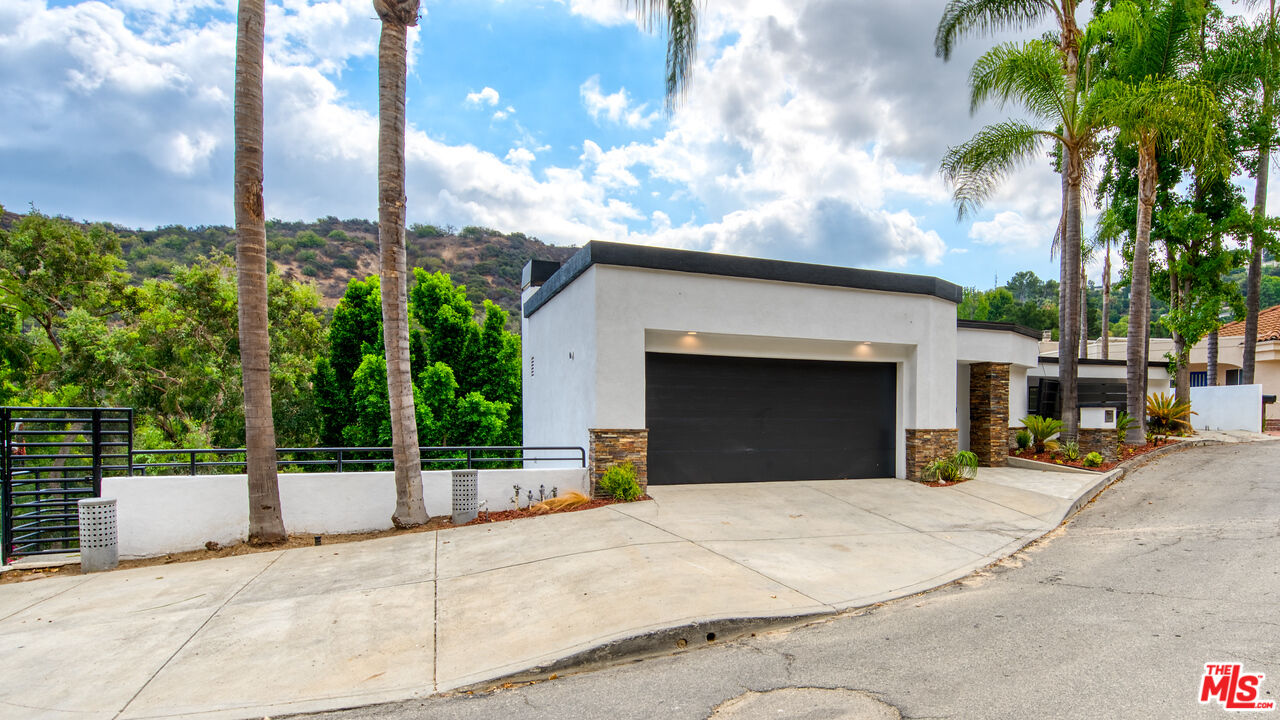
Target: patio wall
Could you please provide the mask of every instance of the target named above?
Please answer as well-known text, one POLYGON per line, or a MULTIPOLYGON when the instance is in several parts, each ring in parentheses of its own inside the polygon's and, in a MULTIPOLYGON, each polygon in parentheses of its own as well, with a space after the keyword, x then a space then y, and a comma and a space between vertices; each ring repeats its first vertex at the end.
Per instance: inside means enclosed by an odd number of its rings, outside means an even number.
MULTIPOLYGON (((227 546, 247 540, 248 510, 247 476, 237 475, 116 477, 103 479, 102 497, 116 498, 120 557, 146 557, 204 548, 209 540, 227 546)), ((289 533, 319 534, 352 533, 390 529, 395 502, 394 474, 390 472, 356 473, 283 473, 279 476, 283 519, 289 533)), ((586 468, 562 469, 479 470, 478 493, 485 509, 496 511, 512 509, 513 485, 521 485, 521 507, 527 506, 527 492, 531 489, 536 500, 541 485, 549 497, 554 486, 561 495, 569 491, 589 492, 586 468)), ((430 516, 451 514, 451 475, 449 471, 423 471, 424 500, 430 516)))

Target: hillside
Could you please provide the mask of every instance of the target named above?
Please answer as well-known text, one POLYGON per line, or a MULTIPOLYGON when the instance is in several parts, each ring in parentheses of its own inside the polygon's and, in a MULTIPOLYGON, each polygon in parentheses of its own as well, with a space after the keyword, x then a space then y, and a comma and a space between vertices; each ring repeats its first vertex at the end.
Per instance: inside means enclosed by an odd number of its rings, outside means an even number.
MULTIPOLYGON (((415 224, 405 234, 409 266, 447 272, 456 283, 466 285, 470 299, 479 307, 485 297, 498 303, 511 314, 513 325, 518 327, 521 269, 531 258, 565 260, 578 248, 549 245, 519 232, 503 233, 492 229, 470 226, 461 229, 415 224)), ((325 307, 336 306, 349 280, 377 274, 378 251, 376 223, 359 219, 341 220, 331 216, 312 222, 286 222, 273 219, 267 223, 267 256, 284 276, 309 279, 321 293, 325 307)), ((148 231, 107 224, 120 238, 129 271, 136 281, 170 275, 174 266, 188 264, 198 257, 218 250, 235 257, 234 229, 226 226, 167 226, 148 231)), ((0 219, 0 227, 8 227, 21 216, 7 212, 0 219)))

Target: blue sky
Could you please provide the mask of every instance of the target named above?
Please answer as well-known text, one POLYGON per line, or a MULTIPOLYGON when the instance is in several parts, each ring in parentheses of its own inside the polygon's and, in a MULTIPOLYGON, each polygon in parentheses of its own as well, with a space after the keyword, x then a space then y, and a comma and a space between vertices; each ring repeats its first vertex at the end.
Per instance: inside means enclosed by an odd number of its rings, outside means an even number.
MULTIPOLYGON (((1020 170, 978 216, 958 222, 936 166, 944 151, 1002 114, 997 107, 970 116, 965 81, 970 63, 992 41, 967 39, 949 64, 934 57, 931 38, 944 0, 889 3, 866 0, 745 0, 706 3, 696 73, 687 101, 670 117, 662 112, 664 38, 640 30, 620 0, 424 1, 422 22, 413 33, 408 98, 408 214, 410 222, 488 226, 566 245, 601 239, 930 274, 984 289, 1022 269, 1057 277, 1048 249, 1058 211, 1058 183, 1046 159, 1020 170)), ((118 0, 114 2, 3 0, 0 14, 0 204, 20 212, 32 203, 43 212, 136 226, 230 224, 234 3, 230 0, 118 0)), ((376 53, 378 26, 369 0, 269 0, 266 197, 269 216, 303 220, 326 215, 375 219, 376 53)))

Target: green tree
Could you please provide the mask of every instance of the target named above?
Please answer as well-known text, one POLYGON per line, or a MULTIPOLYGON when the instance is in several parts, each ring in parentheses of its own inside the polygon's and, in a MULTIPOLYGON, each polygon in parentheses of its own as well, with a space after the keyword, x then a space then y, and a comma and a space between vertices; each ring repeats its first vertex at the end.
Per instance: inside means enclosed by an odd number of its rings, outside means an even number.
POLYGON ((325 362, 317 364, 315 383, 317 390, 317 402, 323 415, 321 437, 325 445, 335 446, 344 444, 343 429, 355 422, 353 378, 365 356, 371 354, 383 355, 383 347, 380 284, 376 276, 362 281, 353 279, 335 308, 329 327, 329 357, 325 362))
POLYGON ((59 355, 62 351, 61 330, 67 314, 75 307, 96 317, 106 317, 117 311, 114 299, 120 295, 126 282, 118 237, 103 225, 94 225, 86 231, 71 222, 43 215, 33 209, 9 230, 0 229, 0 306, 38 325, 51 349, 59 355))

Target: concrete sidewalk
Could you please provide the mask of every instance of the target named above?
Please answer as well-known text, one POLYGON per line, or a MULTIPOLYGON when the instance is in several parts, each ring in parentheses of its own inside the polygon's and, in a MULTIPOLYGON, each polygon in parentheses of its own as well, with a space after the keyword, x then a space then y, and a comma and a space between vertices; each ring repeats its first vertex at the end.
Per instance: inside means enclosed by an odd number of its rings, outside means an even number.
POLYGON ((401 700, 446 691, 548 665, 610 643, 687 625, 831 613, 920 592, 958 578, 1013 552, 1052 529, 1114 476, 983 468, 978 479, 945 489, 890 479, 651 488, 654 501, 428 533, 0 586, 0 718, 249 718, 401 700))

